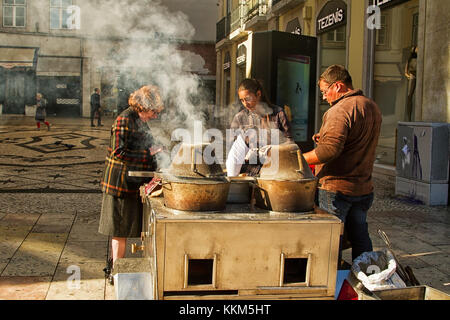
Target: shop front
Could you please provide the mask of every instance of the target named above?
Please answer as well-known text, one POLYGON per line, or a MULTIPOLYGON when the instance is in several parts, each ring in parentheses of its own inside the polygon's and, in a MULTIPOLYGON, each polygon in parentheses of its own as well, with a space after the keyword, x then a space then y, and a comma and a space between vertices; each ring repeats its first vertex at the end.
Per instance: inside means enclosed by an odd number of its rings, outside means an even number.
POLYGON ((38 49, 33 47, 22 47, 0 46, 0 97, 1 113, 6 114, 25 114, 25 105, 35 105, 36 83, 36 73, 37 53, 38 49))
POLYGON ((422 120, 415 118, 416 71, 417 63, 419 25, 419 0, 395 0, 388 1, 370 0, 371 4, 380 7, 379 27, 373 31, 373 54, 370 54, 368 63, 373 64, 372 85, 372 92, 373 98, 381 109, 383 116, 383 120, 377 152, 377 163, 392 166, 396 164, 396 132, 398 122, 404 121, 408 122, 422 120))

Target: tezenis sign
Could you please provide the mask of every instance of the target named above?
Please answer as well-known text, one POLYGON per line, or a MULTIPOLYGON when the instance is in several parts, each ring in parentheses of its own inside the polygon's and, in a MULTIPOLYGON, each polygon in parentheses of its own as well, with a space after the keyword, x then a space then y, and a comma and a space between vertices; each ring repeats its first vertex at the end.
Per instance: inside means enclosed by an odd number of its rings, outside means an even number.
POLYGON ((329 31, 346 24, 347 9, 347 5, 341 0, 333 0, 335 1, 330 1, 324 5, 319 14, 317 18, 317 24, 316 33, 321 34, 329 31))

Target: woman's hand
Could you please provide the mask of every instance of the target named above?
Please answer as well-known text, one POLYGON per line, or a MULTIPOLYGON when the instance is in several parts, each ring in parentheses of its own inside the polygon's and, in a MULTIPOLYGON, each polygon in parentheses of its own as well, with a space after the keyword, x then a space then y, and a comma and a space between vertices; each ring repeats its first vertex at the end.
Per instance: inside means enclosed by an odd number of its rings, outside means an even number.
POLYGON ((155 146, 157 147, 153 147, 149 148, 150 152, 151 157, 152 156, 158 153, 163 151, 163 147, 159 146, 155 146))

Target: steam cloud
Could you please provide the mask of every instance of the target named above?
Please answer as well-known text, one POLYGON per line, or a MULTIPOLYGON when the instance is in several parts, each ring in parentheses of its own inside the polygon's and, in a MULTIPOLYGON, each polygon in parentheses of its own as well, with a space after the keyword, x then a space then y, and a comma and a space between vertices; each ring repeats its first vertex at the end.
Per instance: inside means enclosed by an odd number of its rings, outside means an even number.
POLYGON ((120 70, 121 75, 126 77, 130 83, 134 83, 136 88, 146 84, 155 84, 159 86, 166 102, 166 109, 162 117, 163 129, 152 125, 152 132, 157 144, 168 146, 171 144, 170 137, 170 132, 177 128, 184 128, 192 132, 194 128, 194 124, 200 121, 204 126, 207 103, 202 100, 202 93, 199 89, 200 80, 198 76, 189 72, 190 66, 189 56, 178 49, 178 45, 182 42, 188 43, 195 34, 195 30, 183 12, 172 12, 159 0, 136 1, 132 0, 104 0, 89 2, 92 7, 87 8, 83 7, 82 15, 87 14, 93 18, 88 18, 89 28, 95 37, 100 39, 93 44, 92 51, 96 53, 95 59, 97 66, 120 70), (114 43, 113 47, 106 44, 111 43, 112 38, 114 43))

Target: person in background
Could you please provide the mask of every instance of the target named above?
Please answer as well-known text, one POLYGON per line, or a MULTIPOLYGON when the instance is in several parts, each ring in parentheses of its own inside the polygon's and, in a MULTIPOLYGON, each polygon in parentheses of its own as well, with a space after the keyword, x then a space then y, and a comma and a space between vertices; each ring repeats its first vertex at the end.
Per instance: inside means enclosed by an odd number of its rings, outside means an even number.
MULTIPOLYGON (((382 116, 379 108, 374 101, 365 97, 362 91, 353 89, 352 79, 348 71, 342 65, 332 65, 326 69, 319 79, 318 84, 324 100, 328 102, 331 107, 323 116, 323 123, 318 134, 313 135, 313 139, 317 145, 315 149, 304 154, 305 160, 311 165, 315 165, 315 173, 319 180, 319 188, 317 194, 316 205, 341 219, 344 225, 346 235, 352 247, 352 256, 353 260, 363 253, 372 251, 373 249, 366 220, 367 213, 372 204, 374 196, 373 192, 372 175, 375 153, 381 128, 382 116)), ((341 261, 342 241, 342 236, 339 254, 339 262, 341 261)))
MULTIPOLYGON (((289 121, 283 109, 278 106, 271 104, 262 85, 258 80, 249 78, 242 80, 238 88, 238 96, 244 108, 234 116, 230 128, 239 131, 236 139, 232 145, 226 161, 227 176, 237 176, 242 173, 252 176, 257 175, 262 165, 261 160, 267 150, 263 141, 258 141, 258 145, 252 145, 252 135, 261 137, 258 131, 260 129, 278 129, 280 134, 279 143, 294 143, 289 121), (255 161, 249 161, 249 159, 258 159, 255 161)), ((266 146, 271 144, 270 137, 268 137, 266 146)))
POLYGON ((98 120, 98 126, 103 126, 101 123, 101 115, 100 96, 100 92, 99 88, 94 88, 94 92, 91 96, 90 100, 91 110, 91 127, 95 127, 94 122, 95 115, 97 114, 98 120))
POLYGON ((158 87, 151 85, 141 87, 129 96, 129 107, 122 112, 115 120, 111 129, 110 143, 107 154, 104 173, 101 182, 103 196, 99 226, 98 232, 112 237, 111 242, 112 256, 104 270, 110 283, 114 283, 111 274, 114 263, 125 255, 126 238, 133 237, 140 237, 142 229, 142 203, 139 197, 139 188, 144 181, 127 176, 129 171, 155 171, 156 167, 155 155, 159 149, 153 147, 153 138, 150 132, 150 128, 147 122, 151 119, 156 119, 164 107, 158 87))
POLYGON ((37 93, 36 96, 36 110, 35 117, 37 128, 37 130, 40 130, 40 122, 42 122, 46 125, 48 130, 50 130, 50 124, 46 119, 46 111, 47 101, 43 96, 41 93, 37 93))

